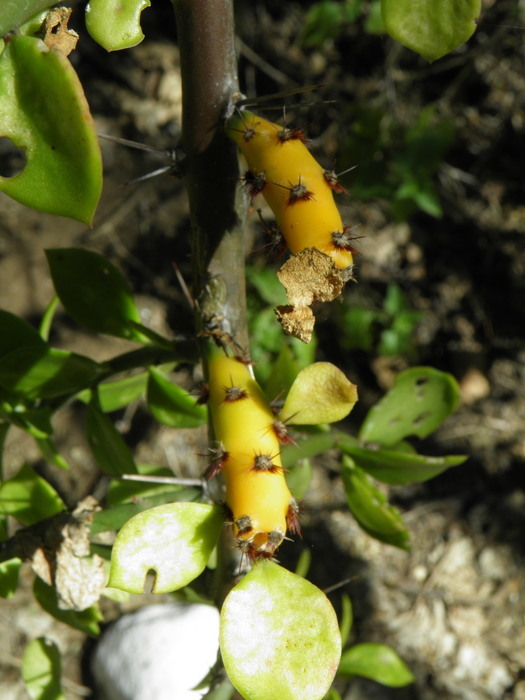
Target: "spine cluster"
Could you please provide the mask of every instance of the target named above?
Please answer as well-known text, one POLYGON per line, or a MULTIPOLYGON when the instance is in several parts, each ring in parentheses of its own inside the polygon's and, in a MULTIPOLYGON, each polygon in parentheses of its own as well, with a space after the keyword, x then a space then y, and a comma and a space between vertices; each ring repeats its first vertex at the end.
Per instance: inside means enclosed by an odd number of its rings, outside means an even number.
POLYGON ((315 248, 330 256, 337 267, 344 269, 352 266, 354 249, 349 228, 343 225, 339 211, 334 200, 333 192, 343 191, 333 171, 324 169, 315 159, 307 148, 302 131, 287 128, 268 121, 250 112, 244 111, 231 116, 227 124, 227 133, 238 145, 244 155, 249 168, 244 177, 245 186, 253 197, 261 192, 271 209, 287 246, 292 253, 298 253, 307 248, 315 248))
POLYGON ((213 452, 212 459, 208 472, 209 478, 221 470, 224 475, 226 484, 226 504, 230 511, 235 535, 239 547, 250 559, 271 558, 288 531, 299 532, 297 505, 286 484, 281 461, 279 436, 281 426, 276 423, 271 409, 261 389, 253 377, 250 367, 241 361, 228 357, 221 351, 215 351, 209 361, 209 404, 215 436, 218 446, 213 452))

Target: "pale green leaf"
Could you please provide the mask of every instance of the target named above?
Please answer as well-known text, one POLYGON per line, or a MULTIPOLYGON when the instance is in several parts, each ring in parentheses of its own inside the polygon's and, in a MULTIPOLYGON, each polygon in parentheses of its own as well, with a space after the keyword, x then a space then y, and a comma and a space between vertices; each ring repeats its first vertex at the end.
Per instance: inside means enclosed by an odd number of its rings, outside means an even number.
POLYGON ((231 681, 244 698, 251 700, 321 700, 329 690, 340 660, 341 640, 336 615, 326 595, 311 583, 270 561, 260 561, 227 596, 221 612, 220 644, 223 661, 231 681))

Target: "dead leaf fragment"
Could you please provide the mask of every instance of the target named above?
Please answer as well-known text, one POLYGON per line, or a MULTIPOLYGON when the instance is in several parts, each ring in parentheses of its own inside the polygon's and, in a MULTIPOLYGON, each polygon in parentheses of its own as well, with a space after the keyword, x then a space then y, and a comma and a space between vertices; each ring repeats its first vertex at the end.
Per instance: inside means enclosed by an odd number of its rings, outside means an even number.
POLYGON ((42 25, 41 30, 43 34, 43 41, 49 48, 53 48, 61 51, 67 56, 75 49, 80 36, 73 30, 68 29, 68 22, 72 13, 72 8, 59 7, 51 10, 46 17, 42 25))
POLYGON ((38 525, 19 531, 17 538, 19 548, 24 558, 30 560, 34 571, 46 583, 56 588, 59 609, 82 611, 97 602, 105 586, 106 578, 103 559, 97 555, 90 556, 90 544, 89 540, 90 524, 94 514, 100 507, 94 498, 88 497, 81 501, 72 513, 64 511, 38 525))
POLYGON ((290 257, 277 273, 279 279, 285 288, 290 305, 278 307, 275 311, 277 317, 285 332, 300 339, 306 343, 310 342, 315 321, 311 306, 315 302, 328 302, 339 296, 344 288, 345 278, 342 270, 338 268, 329 256, 314 248, 308 248, 290 257))
POLYGON ((309 343, 311 339, 313 330, 315 323, 315 318, 310 306, 302 306, 296 307, 289 305, 276 307, 275 312, 276 316, 285 333, 299 339, 305 343, 309 343))

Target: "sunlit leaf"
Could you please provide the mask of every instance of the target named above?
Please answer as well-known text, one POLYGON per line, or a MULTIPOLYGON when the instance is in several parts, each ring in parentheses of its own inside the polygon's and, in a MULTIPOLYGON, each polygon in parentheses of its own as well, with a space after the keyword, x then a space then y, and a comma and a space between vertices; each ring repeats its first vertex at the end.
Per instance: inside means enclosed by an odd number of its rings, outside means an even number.
POLYGON ((0 514, 12 515, 23 525, 28 526, 65 510, 65 504, 49 483, 42 478, 28 465, 24 465, 16 476, 0 484, 0 514))
POLYGON ((152 570, 156 573, 152 592, 167 593, 182 588, 201 574, 216 543, 223 526, 224 515, 220 508, 200 503, 169 503, 140 513, 127 522, 117 535, 113 548, 109 586, 133 593, 143 593, 147 573, 152 570))
POLYGON ((321 700, 330 687, 340 659, 341 641, 336 615, 325 594, 309 582, 270 561, 260 561, 229 593, 222 608, 220 639, 221 653, 229 678, 243 697, 255 700, 321 700))
POLYGON ((55 589, 47 584, 36 576, 33 588, 33 593, 35 598, 41 607, 55 619, 81 631, 90 636, 97 636, 100 632, 100 628, 98 623, 102 621, 103 617, 99 609, 98 605, 92 606, 82 611, 64 610, 59 607, 57 596, 55 589))
POLYGON ((476 29, 476 22, 481 10, 481 0, 402 0, 382 0, 382 15, 386 31, 395 39, 405 46, 418 53, 429 61, 433 61, 449 53, 469 39, 476 29))
POLYGON ((43 398, 52 398, 80 390, 97 376, 99 369, 98 364, 89 358, 63 350, 52 348, 45 345, 28 347, 14 351, 0 359, 0 386, 18 395, 28 399, 43 398))
POLYGON ((93 331, 133 340, 141 340, 142 336, 134 327, 132 322, 140 322, 140 317, 128 284, 121 272, 108 260, 95 252, 77 248, 48 249, 46 253, 54 286, 60 299, 66 310, 79 324, 93 331))
POLYGON ((169 380, 164 373, 152 366, 149 370, 149 376, 147 388, 147 403, 152 414, 159 422, 174 428, 196 427, 205 424, 207 420, 207 408, 197 403, 196 398, 180 387, 169 380))
POLYGON ((150 0, 90 0, 86 8, 86 26, 93 39, 108 51, 120 50, 132 47, 141 42, 144 37, 140 24, 140 16, 143 10, 151 5, 150 0))
POLYGON ((42 637, 32 640, 25 649, 22 660, 22 677, 29 695, 34 700, 65 700, 61 686, 61 663, 60 652, 56 644, 48 639, 42 637))
POLYGON ((22 171, 10 178, 0 177, 0 190, 23 204, 48 213, 69 217, 90 225, 99 199, 102 185, 102 166, 99 146, 93 123, 80 81, 66 56, 61 51, 49 49, 40 39, 27 36, 10 36, 0 60, 0 135, 9 138, 14 146, 25 153, 27 162, 22 171))
POLYGON ((409 543, 409 533, 397 509, 389 504, 384 494, 371 483, 364 472, 355 465, 351 459, 344 457, 342 468, 343 483, 348 504, 350 510, 363 530, 376 539, 391 545, 404 549, 408 549, 409 543))
POLYGON ((305 425, 335 422, 343 419, 349 414, 357 400, 357 389, 336 366, 327 362, 316 362, 300 371, 291 387, 280 415, 289 424, 305 425))
POLYGON ((386 645, 378 643, 362 643, 354 646, 343 653, 338 671, 338 675, 345 677, 362 676, 390 687, 403 687, 415 681, 413 675, 406 665, 392 648, 386 645))
MULTIPOLYGON (((140 397, 145 393, 148 376, 148 372, 144 371, 116 380, 112 380, 99 384, 97 388, 100 409, 105 413, 109 413, 123 408, 140 397)), ((88 389, 79 393, 76 398, 86 403, 90 402, 92 398, 92 391, 88 389)))
POLYGON ((17 557, 1 562, 0 563, 0 597, 5 598, 9 598, 13 596, 16 591, 18 584, 19 569, 23 561, 17 557))
POLYGON ((416 367, 404 371, 397 376, 393 387, 369 412, 360 430, 360 439, 367 442, 373 442, 388 446, 393 445, 408 436, 413 435, 423 438, 433 432, 457 407, 459 399, 459 389, 456 381, 450 374, 428 367, 416 367))
POLYGON ((86 433, 91 450, 100 468, 104 473, 116 475, 137 473, 137 469, 130 449, 108 416, 101 412, 93 400, 89 405, 86 417, 86 433))

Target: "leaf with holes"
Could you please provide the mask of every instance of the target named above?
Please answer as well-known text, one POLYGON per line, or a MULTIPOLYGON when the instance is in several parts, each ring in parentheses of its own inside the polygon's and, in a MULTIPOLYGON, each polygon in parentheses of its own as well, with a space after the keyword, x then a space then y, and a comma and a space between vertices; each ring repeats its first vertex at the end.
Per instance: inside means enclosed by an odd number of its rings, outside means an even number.
POLYGON ((25 167, 13 177, 0 177, 0 190, 21 203, 44 212, 72 218, 87 224, 91 224, 100 195, 102 184, 102 162, 96 134, 86 99, 76 73, 65 55, 57 50, 50 50, 40 39, 15 35, 10 38, 0 58, 0 135, 9 138, 15 147, 23 151, 27 159, 25 167))
POLYGON ((413 435, 423 438, 427 436, 439 427, 446 417, 456 410, 459 400, 459 388, 456 381, 450 374, 428 367, 417 367, 402 372, 397 376, 393 387, 369 412, 364 421, 359 434, 360 439, 366 442, 375 442, 387 446, 394 445, 408 436, 413 435))
POLYGON ((142 41, 144 37, 140 24, 140 16, 143 10, 151 5, 150 0, 90 0, 86 8, 86 27, 93 39, 108 51, 120 50, 133 47, 142 41))
POLYGON ((311 583, 271 561, 258 561, 250 572, 229 592, 221 611, 220 634, 220 646, 225 668, 233 684, 244 697, 255 700, 321 700, 329 690, 340 660, 341 639, 336 615, 326 595, 311 583))
POLYGON ((386 31, 395 39, 405 46, 418 53, 429 61, 433 61, 449 53, 469 39, 474 32, 481 8, 481 0, 381 0, 382 16, 386 31))
POLYGON ((200 503, 187 503, 179 502, 158 506, 135 516, 125 524, 118 534, 113 547, 110 575, 108 586, 132 593, 143 593, 146 577, 149 571, 155 571, 153 593, 169 593, 187 585, 201 574, 215 546, 223 526, 224 516, 221 508, 200 503))

